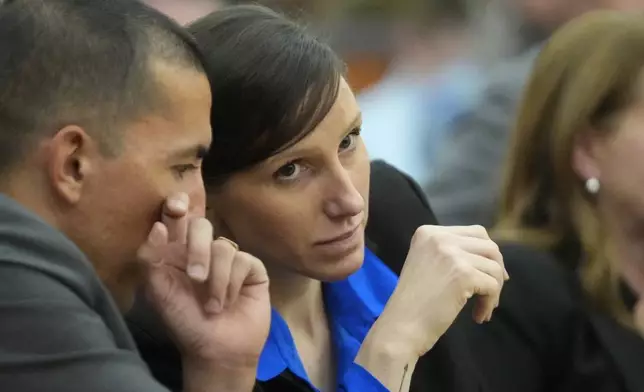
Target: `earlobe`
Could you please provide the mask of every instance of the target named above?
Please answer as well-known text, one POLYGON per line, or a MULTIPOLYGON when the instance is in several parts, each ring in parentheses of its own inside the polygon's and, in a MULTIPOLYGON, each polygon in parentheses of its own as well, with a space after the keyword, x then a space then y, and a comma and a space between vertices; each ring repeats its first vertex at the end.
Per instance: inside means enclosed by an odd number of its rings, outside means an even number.
POLYGON ((53 187, 56 192, 62 199, 71 204, 77 203, 80 199, 87 175, 91 169, 90 159, 92 146, 91 145, 91 140, 85 131, 81 128, 77 126, 66 126, 58 131, 54 137, 50 140, 49 174, 50 180, 53 187))

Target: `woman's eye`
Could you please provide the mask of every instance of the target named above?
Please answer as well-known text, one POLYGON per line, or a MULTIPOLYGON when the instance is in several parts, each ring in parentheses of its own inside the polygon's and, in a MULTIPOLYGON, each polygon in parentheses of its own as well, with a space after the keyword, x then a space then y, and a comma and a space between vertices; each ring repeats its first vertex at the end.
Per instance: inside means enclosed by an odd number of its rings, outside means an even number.
POLYGON ((356 129, 342 139, 339 146, 339 150, 342 151, 348 150, 353 148, 355 145, 357 137, 360 135, 360 129, 356 129))
POLYGON ((301 170, 301 166, 298 163, 292 162, 280 167, 275 174, 276 178, 284 180, 289 180, 294 178, 298 176, 301 170))

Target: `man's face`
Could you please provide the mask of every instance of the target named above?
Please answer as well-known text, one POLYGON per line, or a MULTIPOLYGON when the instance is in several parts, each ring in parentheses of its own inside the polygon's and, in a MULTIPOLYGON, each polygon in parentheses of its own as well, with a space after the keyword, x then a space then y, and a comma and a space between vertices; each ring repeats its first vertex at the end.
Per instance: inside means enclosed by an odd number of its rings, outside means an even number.
POLYGON ((137 248, 145 241, 152 226, 159 218, 163 202, 169 196, 178 192, 187 193, 190 197, 191 213, 204 215, 205 199, 200 167, 202 158, 211 142, 210 113, 211 98, 209 85, 205 76, 193 70, 161 64, 153 67, 162 86, 160 94, 167 94, 167 105, 156 113, 151 113, 134 122, 123 131, 122 149, 117 157, 95 157, 90 160, 88 174, 83 181, 81 196, 65 218, 65 231, 81 248, 91 260, 103 282, 107 285, 122 310, 130 306, 141 276, 136 259, 137 248))

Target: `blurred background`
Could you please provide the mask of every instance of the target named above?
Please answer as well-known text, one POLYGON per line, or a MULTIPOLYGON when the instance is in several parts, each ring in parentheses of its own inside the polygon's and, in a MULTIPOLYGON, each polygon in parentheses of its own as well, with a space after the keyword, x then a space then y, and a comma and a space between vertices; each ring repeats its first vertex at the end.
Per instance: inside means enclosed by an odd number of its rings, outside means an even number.
MULTIPOLYGON (((447 143, 458 131, 457 120, 482 110, 494 114, 484 107, 490 99, 489 92, 501 78, 516 79, 517 95, 531 66, 534 50, 561 24, 583 12, 597 7, 622 8, 626 9, 643 0, 263 0, 250 2, 237 0, 150 0, 146 1, 184 24, 227 4, 258 3, 280 11, 307 24, 332 45, 348 65, 347 78, 357 95, 363 114, 363 137, 372 158, 384 159, 410 175, 427 190, 439 215, 443 215, 443 210, 468 208, 453 205, 452 198, 463 191, 444 184, 435 185, 439 175, 462 177, 461 173, 453 168, 449 157, 440 158, 447 150, 462 155, 458 147, 447 143), (438 187, 445 195, 446 203, 441 203, 441 195, 432 195, 432 189, 438 187)), ((485 137, 500 146, 504 151, 505 136, 485 137)), ((506 135, 511 123, 498 125, 506 135)), ((476 126, 469 126, 465 132, 478 132, 476 126)), ((457 160, 461 166, 467 159, 461 156, 457 160)), ((478 223, 476 218, 468 217, 468 223, 478 223)), ((490 174, 492 183, 500 176, 490 174)), ((445 212, 447 223, 462 223, 450 220, 445 212)), ((511 93, 510 97, 513 102, 518 98, 511 93)), ((480 177, 483 182, 489 181, 487 177, 480 177)))
POLYGON ((544 34, 541 30, 556 19, 557 0, 264 0, 254 1, 232 0, 147 0, 146 2, 185 24, 220 7, 230 4, 255 3, 268 6, 309 24, 327 39, 345 59, 349 67, 349 78, 357 93, 361 92, 388 78, 392 74, 408 74, 409 78, 425 81, 440 73, 453 64, 488 67, 503 58, 516 54, 532 43, 540 39, 544 34))

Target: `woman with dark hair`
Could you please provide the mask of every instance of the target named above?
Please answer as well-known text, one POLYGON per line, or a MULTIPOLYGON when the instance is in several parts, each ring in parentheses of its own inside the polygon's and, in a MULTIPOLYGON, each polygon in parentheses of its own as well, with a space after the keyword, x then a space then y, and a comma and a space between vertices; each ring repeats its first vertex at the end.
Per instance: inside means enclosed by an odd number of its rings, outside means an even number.
MULTIPOLYGON (((270 334, 257 367, 258 388, 265 391, 306 390, 334 391, 435 390, 479 391, 480 385, 472 381, 470 389, 455 387, 466 383, 452 379, 442 384, 426 379, 443 377, 415 371, 442 360, 424 355, 433 348, 472 296, 478 295, 473 314, 477 322, 490 320, 506 276, 498 248, 481 227, 422 227, 407 238, 408 252, 400 278, 364 244, 368 213, 370 162, 360 137, 361 117, 355 98, 343 75, 344 67, 330 48, 306 32, 302 27, 266 9, 252 5, 219 10, 189 26, 203 54, 213 93, 212 111, 213 145, 202 167, 207 196, 207 216, 217 231, 215 235, 232 239, 243 250, 263 260, 271 280, 272 320, 270 334)), ((219 301, 210 305, 214 313, 235 301, 222 286, 219 301)), ((150 365, 155 374, 178 370, 153 359, 150 365)), ((231 265, 217 264, 214 276, 228 276, 231 265)), ((458 374, 458 378, 473 379, 475 374, 458 374)), ((456 359, 445 358, 445 368, 456 359)))

